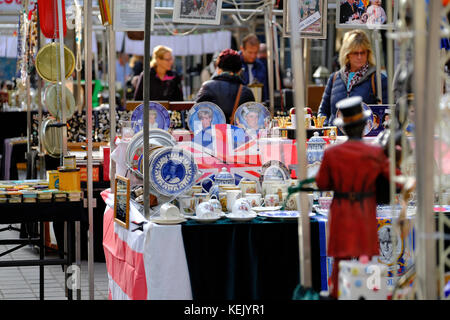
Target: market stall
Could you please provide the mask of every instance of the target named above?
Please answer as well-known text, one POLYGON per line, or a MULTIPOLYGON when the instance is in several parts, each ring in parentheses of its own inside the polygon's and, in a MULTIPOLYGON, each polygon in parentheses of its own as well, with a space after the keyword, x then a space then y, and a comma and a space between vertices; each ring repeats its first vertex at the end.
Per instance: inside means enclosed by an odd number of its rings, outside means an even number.
MULTIPOLYGON (((110 299, 301 299, 318 299, 329 294, 333 260, 327 253, 330 206, 338 197, 331 190, 318 188, 314 181, 321 167, 325 151, 348 142, 343 125, 324 124, 325 117, 308 107, 309 44, 308 39, 325 39, 327 31, 327 2, 285 1, 283 10, 274 9, 272 1, 263 1, 254 9, 222 8, 222 1, 213 1, 216 7, 190 12, 186 6, 155 7, 153 2, 99 1, 100 23, 107 37, 102 46, 104 60, 108 62, 107 79, 92 79, 96 65, 85 64, 83 86, 81 91, 81 38, 85 48, 84 61, 92 61, 92 19, 85 19, 94 15, 91 1, 83 1, 84 12, 75 0, 74 8, 75 55, 64 45, 64 7, 59 0, 51 10, 58 25, 45 26, 51 43, 37 47, 36 66, 40 77, 48 82, 44 101, 49 113, 42 110, 40 98, 37 116, 31 109, 29 76, 26 69, 34 55, 21 56, 21 105, 27 105, 27 137, 25 141, 28 156, 35 150, 42 161, 45 154, 60 162, 56 173, 62 180, 71 171, 77 182, 59 190, 83 192, 87 230, 77 227, 77 237, 87 232, 89 289, 92 299, 94 282, 93 271, 94 252, 99 250, 98 236, 103 235, 102 244, 108 273, 110 299), (115 61, 118 41, 128 50, 143 52, 143 88, 150 87, 150 53, 157 44, 170 42, 180 56, 207 46, 215 37, 228 44, 230 34, 222 31, 200 35, 191 33, 202 25, 218 25, 222 15, 233 15, 235 21, 246 22, 243 14, 263 17, 267 48, 268 100, 264 103, 258 101, 235 105, 231 119, 226 119, 222 107, 208 101, 153 101, 148 90, 143 90, 143 101, 126 101, 122 108, 117 107, 115 61), (276 108, 274 93, 280 89, 278 40, 280 36, 275 16, 283 16, 282 33, 289 40, 293 79, 290 106, 284 102, 282 111, 276 108), (154 24, 170 18, 171 23, 196 24, 183 35, 154 35, 154 24), (76 96, 66 88, 67 70, 77 74, 76 96), (140 31, 141 40, 130 40, 127 31, 140 31), (101 227, 93 227, 101 214, 103 218, 101 227), (82 90, 85 108, 80 104, 82 90), (47 48, 47 60, 42 58, 47 48), (280 272, 274 278, 273 269, 280 272), (205 17, 197 19, 200 11, 205 17)), ((447 139, 434 133, 435 111, 424 114, 426 100, 435 106, 440 92, 428 90, 416 77, 414 88, 417 113, 423 115, 397 131, 402 143, 397 142, 392 123, 404 123, 406 106, 389 95, 388 104, 360 104, 360 111, 367 115, 362 140, 368 145, 379 145, 390 160, 390 183, 384 187, 389 199, 376 205, 379 254, 369 260, 344 260, 340 276, 348 286, 339 293, 341 299, 358 299, 362 297, 381 299, 400 298, 396 295, 404 277, 413 274, 429 283, 436 281, 428 271, 447 258, 436 259, 436 243, 428 240, 436 230, 436 219, 448 214, 448 161, 447 139), (368 266, 380 268, 382 284, 371 288, 359 288, 369 276, 368 266), (434 175, 431 163, 437 163, 441 178, 438 193, 426 178, 434 175), (402 187, 415 178, 418 182, 416 191, 407 199, 402 187), (398 236, 398 221, 414 226, 406 235, 398 236)), ((358 19, 336 22, 336 28, 367 29, 374 42, 377 82, 372 84, 373 95, 380 100, 383 96, 381 69, 380 29, 388 30, 387 66, 390 93, 393 85, 393 41, 412 40, 407 24, 395 25, 398 8, 401 21, 405 24, 406 3, 399 7, 396 1, 386 7, 388 24, 375 26, 358 19)), ((433 49, 439 36, 426 39, 416 34, 417 50, 415 69, 420 78, 425 77, 437 88, 437 50, 425 53, 426 43, 433 49), (426 70, 420 57, 428 55, 435 62, 426 70)), ((5 140, 2 174, 7 178, 15 161, 13 145, 20 140, 5 140)), ((422 10, 415 8, 413 19, 417 30, 438 30, 436 22, 425 27, 422 10)), ((435 297, 436 288, 421 284, 420 297, 435 297)), ((429 4, 430 13, 438 17, 440 5, 429 4)), ((339 13, 341 9, 338 1, 331 6, 339 13)), ((403 95, 409 93, 406 86, 399 89, 403 95)), ((340 109, 335 118, 345 118, 340 109)), ((448 115, 445 100, 442 114, 448 115)), ((440 232, 445 233, 442 221, 440 232)))

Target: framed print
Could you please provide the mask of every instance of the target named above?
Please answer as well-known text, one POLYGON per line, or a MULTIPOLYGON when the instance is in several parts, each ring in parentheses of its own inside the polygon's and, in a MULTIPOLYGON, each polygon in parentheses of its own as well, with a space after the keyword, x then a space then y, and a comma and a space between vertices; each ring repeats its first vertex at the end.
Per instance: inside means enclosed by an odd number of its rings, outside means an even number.
MULTIPOLYGON (((327 0, 297 0, 299 3, 299 12, 300 22, 299 29, 302 38, 325 39, 327 35, 327 0)), ((283 37, 290 37, 291 29, 289 14, 289 4, 287 0, 284 0, 283 11, 283 37)))
POLYGON ((220 25, 221 15, 222 0, 205 0, 201 1, 189 0, 180 0, 178 1, 174 1, 173 17, 172 21, 178 23, 206 24, 213 25, 220 25))
POLYGON ((397 0, 336 0, 336 28, 365 29, 386 29, 393 26, 397 19, 398 5, 397 0), (392 5, 392 21, 388 21, 387 12, 387 5, 392 5))
POLYGON ((115 181, 114 208, 114 220, 120 225, 128 229, 129 225, 130 195, 130 180, 126 178, 116 174, 115 181))

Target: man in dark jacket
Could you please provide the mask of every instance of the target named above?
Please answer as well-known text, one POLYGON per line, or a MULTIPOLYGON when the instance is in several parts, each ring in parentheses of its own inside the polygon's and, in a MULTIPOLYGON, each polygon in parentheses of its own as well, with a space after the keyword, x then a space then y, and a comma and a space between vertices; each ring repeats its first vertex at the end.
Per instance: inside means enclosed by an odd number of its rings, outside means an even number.
POLYGON ((349 21, 349 17, 351 20, 360 18, 359 17, 359 15, 357 5, 354 0, 349 0, 340 5, 340 23, 343 24, 347 23, 349 21))
POLYGON ((269 98, 268 89, 267 62, 265 63, 259 59, 257 57, 259 50, 260 42, 256 35, 252 34, 248 34, 243 40, 242 45, 240 48, 240 52, 243 71, 241 76, 244 84, 248 85, 254 83, 254 82, 263 84, 262 97, 262 102, 266 101, 269 98))
POLYGON ((203 83, 196 97, 196 102, 208 101, 217 104, 224 112, 227 122, 230 123, 231 118, 238 93, 240 85, 242 85, 242 89, 237 106, 238 106, 246 102, 255 101, 254 96, 251 90, 243 84, 240 74, 242 67, 239 53, 231 49, 225 49, 220 54, 217 61, 217 74, 215 75, 209 80, 203 83))

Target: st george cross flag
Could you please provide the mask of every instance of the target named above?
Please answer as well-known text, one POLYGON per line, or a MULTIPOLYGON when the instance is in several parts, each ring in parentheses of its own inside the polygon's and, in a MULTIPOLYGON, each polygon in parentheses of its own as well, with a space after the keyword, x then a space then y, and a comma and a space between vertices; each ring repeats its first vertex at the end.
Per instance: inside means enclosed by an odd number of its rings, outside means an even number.
POLYGON ((165 226, 157 225, 147 220, 131 202, 130 205, 129 230, 114 222, 114 196, 109 188, 100 194, 107 205, 105 210, 103 224, 103 244, 109 283, 109 300, 192 300, 192 294, 189 275, 181 230, 181 225, 165 226))

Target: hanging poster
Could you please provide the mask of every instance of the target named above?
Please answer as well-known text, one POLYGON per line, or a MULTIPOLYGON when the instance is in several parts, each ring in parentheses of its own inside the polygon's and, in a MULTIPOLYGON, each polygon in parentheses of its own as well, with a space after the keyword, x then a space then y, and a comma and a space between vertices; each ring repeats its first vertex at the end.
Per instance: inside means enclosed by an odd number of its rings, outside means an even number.
MULTIPOLYGON (((325 39, 327 34, 327 0, 298 0, 299 4, 299 25, 297 29, 300 33, 302 38, 325 39)), ((287 0, 284 0, 283 13, 283 37, 290 37, 291 29, 289 14, 289 6, 287 0)))
POLYGON ((124 227, 128 229, 129 225, 130 195, 130 179, 126 178, 116 174, 115 183, 114 208, 114 218, 115 222, 124 227))
POLYGON ((201 1, 185 0, 181 0, 179 1, 174 1, 173 19, 172 21, 176 23, 184 23, 201 24, 218 25, 220 24, 222 0, 205 0, 201 1))
POLYGON ((336 0, 336 28, 342 28, 375 29, 386 29, 392 27, 395 23, 397 19, 398 5, 397 0, 336 0), (392 5, 392 17, 391 21, 388 21, 388 6, 392 5))
MULTIPOLYGON (((145 18, 146 6, 145 8, 146 0, 114 0, 114 10, 113 27, 114 31, 145 31, 145 18)), ((151 9, 152 16, 150 29, 153 31, 155 6, 155 1, 151 1, 152 8, 151 9)))

